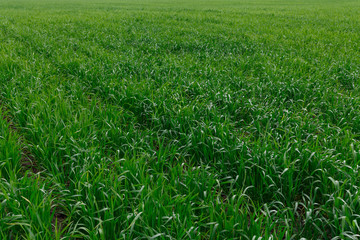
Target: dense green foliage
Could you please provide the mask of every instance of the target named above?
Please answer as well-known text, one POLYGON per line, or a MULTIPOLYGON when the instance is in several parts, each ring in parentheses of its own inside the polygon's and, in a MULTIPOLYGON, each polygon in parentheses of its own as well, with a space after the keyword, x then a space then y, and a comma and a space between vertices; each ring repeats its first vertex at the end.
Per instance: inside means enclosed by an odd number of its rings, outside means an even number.
POLYGON ((0 2, 0 100, 1 106, 0 131, 0 239, 261 239, 333 239, 360 238, 360 86, 360 1, 245 0, 191 1, 126 0, 86 1, 7 0, 0 2))

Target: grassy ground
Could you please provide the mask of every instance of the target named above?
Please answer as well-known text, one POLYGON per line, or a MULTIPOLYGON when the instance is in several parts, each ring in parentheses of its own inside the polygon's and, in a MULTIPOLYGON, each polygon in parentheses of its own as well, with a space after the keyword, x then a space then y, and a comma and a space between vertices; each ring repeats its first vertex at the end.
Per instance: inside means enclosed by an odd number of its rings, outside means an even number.
POLYGON ((358 239, 360 231, 360 81, 360 1, 305 0, 266 0, 184 1, 126 0, 86 1, 6 0, 0 2, 0 100, 1 106, 0 133, 0 239, 261 239, 358 239))

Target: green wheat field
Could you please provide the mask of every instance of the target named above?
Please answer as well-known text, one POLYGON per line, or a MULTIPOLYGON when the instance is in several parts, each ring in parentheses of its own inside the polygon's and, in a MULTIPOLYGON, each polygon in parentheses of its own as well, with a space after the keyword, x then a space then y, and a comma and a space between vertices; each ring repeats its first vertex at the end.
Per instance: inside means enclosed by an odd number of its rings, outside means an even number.
POLYGON ((360 1, 312 0, 60 0, 0 0, 0 239, 95 239, 104 240, 127 239, 274 239, 360 239, 360 1))

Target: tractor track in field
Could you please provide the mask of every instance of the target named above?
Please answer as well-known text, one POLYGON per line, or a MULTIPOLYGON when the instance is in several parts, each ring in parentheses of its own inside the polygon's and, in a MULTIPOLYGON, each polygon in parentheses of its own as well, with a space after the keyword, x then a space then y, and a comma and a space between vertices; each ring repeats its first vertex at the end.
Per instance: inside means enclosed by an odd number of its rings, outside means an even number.
POLYGON ((37 161, 29 149, 25 146, 24 145, 25 140, 21 133, 19 129, 14 122, 9 114, 7 114, 8 111, 3 101, 1 99, 0 102, 0 114, 3 119, 8 123, 9 129, 12 132, 16 133, 18 137, 20 143, 21 149, 20 148, 21 154, 21 158, 20 162, 23 172, 24 173, 28 172, 30 176, 31 175, 34 174, 38 174, 42 171, 41 170, 37 161))
MULTIPOLYGON (((27 177, 33 177, 36 175, 42 176, 41 175, 42 170, 39 163, 31 152, 26 146, 25 142, 26 142, 25 138, 22 136, 21 131, 16 125, 9 114, 5 104, 3 100, 0 99, 0 117, 7 122, 9 127, 9 131, 16 133, 19 142, 21 147, 20 150, 21 156, 20 160, 21 170, 21 174, 27 174, 27 177)), ((67 216, 63 213, 55 208, 48 214, 54 214, 54 217, 52 221, 53 226, 52 231, 55 232, 55 228, 60 229, 64 227, 64 223, 66 220, 67 216)))

